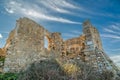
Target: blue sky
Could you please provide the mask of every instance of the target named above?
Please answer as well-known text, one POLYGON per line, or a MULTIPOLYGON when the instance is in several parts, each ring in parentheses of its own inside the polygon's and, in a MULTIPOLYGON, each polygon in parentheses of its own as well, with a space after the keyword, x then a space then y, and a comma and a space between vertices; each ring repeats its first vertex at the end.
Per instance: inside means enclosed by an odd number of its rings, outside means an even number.
POLYGON ((0 0, 0 47, 3 47, 8 36, 10 31, 15 28, 16 22, 17 19, 21 17, 28 17, 32 19, 38 23, 43 26, 48 30, 52 32, 61 32, 64 39, 68 39, 74 37, 78 37, 81 33, 82 35, 82 24, 86 19, 90 19, 91 23, 100 31, 100 34, 105 52, 113 59, 115 63, 120 66, 120 0, 0 0))

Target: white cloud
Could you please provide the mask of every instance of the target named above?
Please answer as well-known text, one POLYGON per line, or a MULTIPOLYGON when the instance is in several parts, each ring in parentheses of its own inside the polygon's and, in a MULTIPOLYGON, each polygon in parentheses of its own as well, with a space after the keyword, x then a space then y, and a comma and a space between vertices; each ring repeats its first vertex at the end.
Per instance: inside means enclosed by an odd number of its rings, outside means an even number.
POLYGON ((111 25, 112 28, 116 30, 120 30, 120 25, 116 26, 117 25, 111 25), (119 27, 118 28, 118 26, 119 26, 119 27))
POLYGON ((0 33, 5 34, 9 34, 9 31, 0 31, 0 33))
POLYGON ((104 30, 108 32, 110 32, 114 33, 115 32, 109 29, 105 28, 104 30))
POLYGON ((113 61, 113 62, 119 66, 120 66, 120 55, 113 55, 115 56, 110 56, 110 57, 113 61))
POLYGON ((6 11, 9 13, 14 13, 14 11, 10 9, 6 8, 6 11))
POLYGON ((69 31, 68 33, 62 33, 62 35, 65 41, 66 40, 72 38, 78 37, 83 33, 77 30, 71 30, 73 31, 69 31))
POLYGON ((78 37, 78 35, 76 34, 67 33, 63 33, 62 35, 68 37, 78 37))
POLYGON ((1 33, 0 35, 0 39, 4 38, 3 37, 1 33))
POLYGON ((59 17, 55 17, 48 15, 42 14, 44 13, 37 12, 33 10, 27 10, 29 11, 25 10, 28 12, 24 13, 24 14, 29 17, 30 16, 36 18, 42 19, 45 20, 43 19, 47 20, 60 22, 65 23, 78 24, 82 24, 80 22, 76 22, 66 19, 59 17))
POLYGON ((119 52, 120 50, 120 48, 112 49, 114 48, 110 49, 106 49, 112 52, 119 52))
POLYGON ((81 34, 83 33, 77 30, 72 30, 74 31, 70 31, 74 34, 82 35, 81 34))
POLYGON ((44 1, 39 1, 39 3, 44 5, 45 7, 53 10, 54 11, 62 13, 69 13, 69 14, 73 13, 68 10, 61 7, 60 5, 63 5, 62 2, 57 0, 57 2, 60 2, 58 3, 54 3, 55 0, 49 1, 51 0, 45 0, 47 1, 42 0, 44 1))
POLYGON ((108 38, 119 39, 120 39, 120 36, 109 34, 101 34, 101 37, 108 38))
MULTIPOLYGON (((12 1, 7 2, 6 5, 6 10, 8 13, 17 14, 29 17, 38 19, 43 20, 55 21, 64 23, 77 24, 82 24, 80 22, 76 22, 68 19, 63 18, 59 16, 60 17, 54 16, 48 12, 50 11, 48 10, 46 10, 45 7, 42 6, 42 7, 34 3, 28 3, 30 2, 25 3, 24 1, 18 1, 20 2, 14 1, 10 0, 12 1)), ((55 10, 59 11, 60 12, 65 12, 63 13, 67 12, 66 13, 69 11, 62 9, 64 8, 59 9, 61 8, 57 7, 56 8, 55 10)), ((53 2, 50 3, 54 3, 55 6, 62 6, 61 4, 59 5, 57 5, 58 3, 60 1, 56 0, 59 1, 57 3, 53 2)), ((63 4, 67 4, 66 7, 71 7, 69 6, 74 7, 68 3, 69 4, 65 3, 63 4)), ((47 0, 45 0, 49 2, 51 1, 47 0)), ((51 5, 48 5, 49 8, 51 5)), ((54 8, 56 7, 52 7, 53 8, 54 8)), ((55 1, 57 1, 55 0, 53 0, 55 1)), ((46 4, 48 4, 47 2, 46 4)))
POLYGON ((115 39, 110 42, 112 43, 116 43, 120 42, 120 40, 119 39, 115 39))
POLYGON ((112 51, 120 51, 120 47, 119 49, 112 49, 112 51))
POLYGON ((105 33, 101 35, 101 37, 111 39, 110 41, 114 43, 116 43, 120 42, 120 26, 119 28, 120 25, 116 23, 112 23, 114 24, 110 25, 107 27, 103 29, 105 33))
POLYGON ((39 1, 41 0, 36 0, 40 3, 44 3, 48 4, 48 8, 50 6, 56 6, 62 8, 70 8, 77 9, 78 7, 74 4, 71 3, 66 0, 43 0, 39 1))
POLYGON ((63 4, 60 5, 65 6, 69 8, 78 8, 78 7, 72 4, 67 2, 68 1, 63 0, 63 4))
MULTIPOLYGON (((119 34, 120 34, 120 33, 116 31, 111 29, 106 28, 103 30, 110 33, 119 34)), ((113 27, 112 26, 112 28, 113 28, 113 27)))

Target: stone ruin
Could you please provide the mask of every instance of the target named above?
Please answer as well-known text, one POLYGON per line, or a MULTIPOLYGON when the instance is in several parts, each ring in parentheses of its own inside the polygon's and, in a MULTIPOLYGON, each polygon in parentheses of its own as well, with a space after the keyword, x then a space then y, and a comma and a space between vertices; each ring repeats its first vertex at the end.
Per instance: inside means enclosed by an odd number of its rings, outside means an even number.
POLYGON ((46 59, 46 57, 45 56, 50 54, 53 53, 58 54, 62 57, 66 57, 68 59, 73 59, 75 58, 81 60, 85 62, 90 61, 94 63, 92 64, 98 67, 95 68, 99 68, 97 65, 101 64, 106 67, 104 68, 108 67, 104 65, 104 63, 108 64, 109 60, 110 60, 103 51, 101 42, 100 38, 99 33, 95 27, 94 27, 87 21, 83 23, 83 33, 81 36, 70 39, 64 41, 61 36, 61 33, 55 32, 54 33, 50 32, 43 27, 38 24, 32 20, 29 19, 25 17, 23 18, 21 18, 18 20, 17 21, 15 29, 11 31, 7 40, 5 47, 4 46, 6 56, 4 65, 3 72, 19 72, 22 70, 24 70, 32 63, 39 60, 46 59), (47 48, 44 47, 45 43, 45 38, 47 39, 48 43, 48 44, 47 48), (97 53, 96 51, 97 48, 97 53), (100 59, 99 61, 97 60, 100 59), (100 55, 97 55, 98 54, 100 55), (102 61, 104 62, 101 62, 102 61))
MULTIPOLYGON (((27 66, 35 61, 42 59, 41 55, 46 55, 50 53, 50 51, 55 51, 61 55, 61 56, 65 55, 69 52, 75 52, 77 50, 79 53, 83 48, 85 37, 83 35, 77 38, 64 41, 61 37, 61 33, 56 32, 52 33, 47 30, 46 29, 35 22, 34 21, 24 17, 25 18, 21 18, 18 20, 17 21, 15 29, 10 32, 12 33, 10 33, 5 46, 6 52, 6 58, 5 60, 3 72, 19 72, 20 70, 24 70, 27 66), (45 37, 46 37, 48 41, 48 46, 47 51, 46 53, 46 48, 44 47, 45 41, 45 37), (75 44, 77 45, 74 45, 75 44)), ((77 56, 78 54, 74 55, 72 56, 77 56)))
POLYGON ((9 33, 9 39, 8 37, 7 42, 5 46, 6 48, 7 46, 6 51, 6 57, 4 65, 4 71, 6 72, 10 71, 11 72, 15 72, 20 71, 20 70, 25 68, 26 66, 32 62, 33 62, 40 58, 39 54, 44 52, 42 50, 44 49, 43 45, 44 47, 44 28, 37 24, 33 21, 27 18, 19 18, 21 19, 17 20, 16 27, 15 29, 11 31, 10 35, 9 33))

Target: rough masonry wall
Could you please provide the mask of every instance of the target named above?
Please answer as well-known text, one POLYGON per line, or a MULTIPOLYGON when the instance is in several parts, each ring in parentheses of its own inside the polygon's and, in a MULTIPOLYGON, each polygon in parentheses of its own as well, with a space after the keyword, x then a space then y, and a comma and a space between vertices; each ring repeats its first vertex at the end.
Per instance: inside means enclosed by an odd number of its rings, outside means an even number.
POLYGON ((65 45, 63 46, 65 47, 64 51, 66 55, 67 56, 69 57, 67 58, 73 58, 77 57, 81 58, 82 61, 84 57, 85 58, 83 51, 85 47, 85 36, 83 35, 80 36, 75 38, 69 39, 64 42, 65 45))
POLYGON ((16 28, 12 31, 11 32, 8 39, 7 38, 7 42, 5 46, 6 50, 6 55, 7 53, 4 66, 4 72, 20 72, 18 71, 23 70, 28 66, 29 66, 29 64, 40 59, 41 59, 41 55, 46 55, 46 53, 50 53, 50 51, 58 51, 56 52, 61 53, 61 47, 63 42, 63 38, 62 40, 60 33, 54 32, 56 33, 51 33, 35 22, 27 18, 20 18, 18 21, 17 19, 16 28), (45 49, 44 47, 45 41, 45 37, 47 37, 48 43, 48 49, 45 49))
POLYGON ((6 51, 5 53, 6 49, 4 48, 0 48, 0 57, 5 57, 6 53, 5 55, 6 51))
POLYGON ((52 46, 52 50, 53 50, 57 51, 61 53, 62 50, 61 47, 63 43, 63 39, 61 37, 61 33, 56 32, 51 34, 51 39, 52 37, 53 43, 51 44, 52 46))
POLYGON ((83 61, 92 63, 96 69, 99 68, 97 61, 98 62, 101 64, 101 61, 103 66, 104 64, 104 63, 108 64, 108 61, 105 62, 106 59, 103 58, 107 58, 103 52, 101 53, 100 52, 96 53, 95 47, 102 50, 102 46, 100 38, 99 33, 96 28, 91 25, 89 21, 84 22, 83 25, 83 29, 84 35, 64 41, 63 40, 61 37, 61 33, 56 32, 52 33, 45 29, 41 26, 35 22, 27 18, 19 18, 21 19, 17 20, 16 27, 9 35, 9 37, 7 40, 7 42, 4 48, 0 49, 0 52, 5 53, 5 55, 1 55, 1 56, 5 56, 6 54, 6 57, 4 65, 4 72, 18 72, 22 70, 25 70, 30 64, 34 62, 42 59, 46 59, 48 53, 57 53, 63 56, 62 57, 62 58, 65 57, 65 59, 72 59, 76 58, 83 61), (47 38, 48 42, 48 46, 47 50, 44 46, 45 42, 45 37, 47 38), (102 54, 102 58, 101 55, 99 54, 102 54), (99 57, 99 61, 98 59, 99 57), (91 50, 92 49, 94 50, 91 50))
POLYGON ((35 61, 40 59, 42 57, 40 56, 44 51, 43 52, 44 48, 44 28, 39 25, 33 21, 27 18, 21 18, 17 21, 16 26, 16 28, 11 32, 7 41, 6 47, 7 47, 6 57, 4 67, 4 72, 18 72, 23 69, 23 70, 31 63, 35 61))
POLYGON ((83 33, 85 34, 86 38, 86 42, 89 42, 85 44, 87 44, 86 48, 91 49, 95 48, 96 47, 101 50, 103 50, 101 41, 99 33, 97 29, 93 26, 92 25, 89 20, 88 20, 84 22, 83 25, 83 33), (92 47, 91 44, 94 44, 92 47))
POLYGON ((52 33, 45 29, 41 26, 35 22, 27 18, 19 18, 21 19, 17 20, 16 27, 9 35, 9 37, 5 46, 6 52, 6 57, 4 65, 4 72, 18 72, 22 70, 25 70, 29 65, 30 64, 34 62, 43 58, 46 58, 42 56, 46 56, 49 53, 56 53, 60 55, 63 53, 66 54, 67 50, 68 52, 72 52, 73 55, 70 56, 74 57, 81 53, 81 52, 84 47, 85 36, 81 36, 77 38, 69 39, 71 40, 63 41, 63 40, 61 36, 61 33, 56 32, 52 33), (48 42, 48 46, 47 50, 44 46, 45 42, 45 37, 47 38, 48 42), (73 48, 73 52, 72 50, 73 48), (72 48, 69 48, 70 47, 72 48))

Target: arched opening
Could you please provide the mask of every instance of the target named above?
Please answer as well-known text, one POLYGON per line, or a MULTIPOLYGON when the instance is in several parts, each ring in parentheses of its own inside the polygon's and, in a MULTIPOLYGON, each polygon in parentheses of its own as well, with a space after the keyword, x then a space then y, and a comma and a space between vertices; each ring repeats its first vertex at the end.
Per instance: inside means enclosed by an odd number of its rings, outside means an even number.
POLYGON ((45 35, 44 40, 44 48, 48 49, 48 43, 49 45, 48 40, 48 39, 45 35))
POLYGON ((50 37, 46 35, 45 37, 44 35, 44 48, 46 48, 48 50, 52 49, 51 48, 51 38, 50 37))

